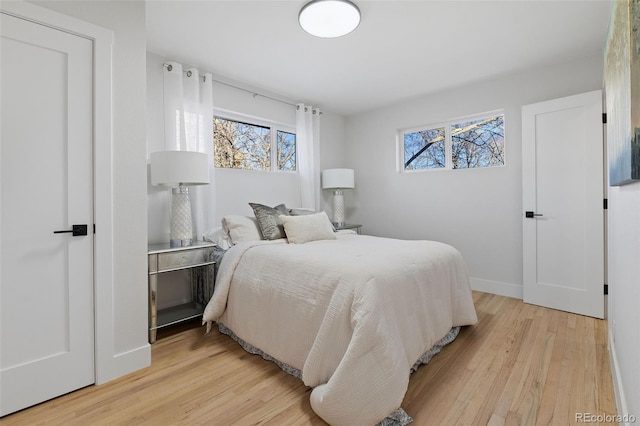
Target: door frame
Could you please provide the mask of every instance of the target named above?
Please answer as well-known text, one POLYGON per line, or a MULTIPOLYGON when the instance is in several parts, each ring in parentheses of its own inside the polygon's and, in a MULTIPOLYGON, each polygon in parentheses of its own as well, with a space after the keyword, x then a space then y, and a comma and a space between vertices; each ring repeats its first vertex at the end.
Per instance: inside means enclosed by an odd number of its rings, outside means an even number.
POLYGON ((113 262, 114 245, 113 228, 113 204, 114 192, 113 177, 112 100, 112 49, 114 38, 113 31, 98 26, 39 6, 22 2, 1 2, 0 12, 88 39, 93 42, 93 170, 94 249, 94 325, 95 329, 94 338, 95 383, 100 384, 120 376, 115 360, 113 298, 114 283, 113 262))

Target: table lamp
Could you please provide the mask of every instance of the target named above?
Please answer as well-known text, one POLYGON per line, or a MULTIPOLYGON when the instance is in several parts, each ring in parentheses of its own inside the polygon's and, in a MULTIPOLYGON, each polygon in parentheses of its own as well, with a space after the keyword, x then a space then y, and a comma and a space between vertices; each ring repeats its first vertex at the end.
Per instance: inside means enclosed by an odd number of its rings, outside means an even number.
POLYGON ((186 151, 160 151, 151 153, 150 157, 151 165, 151 181, 152 185, 172 187, 172 198, 170 216, 170 247, 176 247, 189 246, 193 244, 193 236, 191 206, 189 198, 188 186, 209 184, 209 174, 208 157, 206 153, 186 151))
POLYGON ((354 170, 350 169, 327 169, 322 171, 322 189, 334 189, 333 210, 333 221, 335 226, 344 226, 345 222, 344 215, 344 201, 342 189, 349 188, 354 188, 354 170))

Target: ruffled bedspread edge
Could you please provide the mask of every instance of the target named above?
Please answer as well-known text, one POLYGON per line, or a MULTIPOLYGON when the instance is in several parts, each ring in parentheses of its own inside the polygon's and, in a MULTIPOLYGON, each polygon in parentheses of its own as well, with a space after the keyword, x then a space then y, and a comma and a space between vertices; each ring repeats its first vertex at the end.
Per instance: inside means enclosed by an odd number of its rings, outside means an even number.
MULTIPOLYGON (((238 343, 243 349, 249 353, 261 356, 265 360, 273 362, 285 372, 301 380, 302 380, 302 371, 278 360, 261 350, 239 338, 234 332, 221 323, 218 323, 219 332, 229 336, 238 343)), ((431 348, 424 353, 413 365, 410 370, 410 373, 414 373, 421 365, 429 363, 432 358, 441 351, 443 347, 455 340, 460 330, 459 326, 453 328, 431 348)), ((375 426, 404 426, 414 421, 400 406, 375 426)))

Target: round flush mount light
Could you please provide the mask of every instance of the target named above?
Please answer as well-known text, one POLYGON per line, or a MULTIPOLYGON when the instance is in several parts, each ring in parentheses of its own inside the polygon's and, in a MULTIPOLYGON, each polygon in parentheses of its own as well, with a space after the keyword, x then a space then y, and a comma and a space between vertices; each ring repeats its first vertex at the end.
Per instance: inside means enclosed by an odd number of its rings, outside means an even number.
POLYGON ((301 10, 299 14, 299 22, 302 28, 308 33, 318 37, 329 38, 339 37, 347 34, 353 31, 360 23, 360 12, 357 6, 349 0, 313 0, 305 5, 301 10))

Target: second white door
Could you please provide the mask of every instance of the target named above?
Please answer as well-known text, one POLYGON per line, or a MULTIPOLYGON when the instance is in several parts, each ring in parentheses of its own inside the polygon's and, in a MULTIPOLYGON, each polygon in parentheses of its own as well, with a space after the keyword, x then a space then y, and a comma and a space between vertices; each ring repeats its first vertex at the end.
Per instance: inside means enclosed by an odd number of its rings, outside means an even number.
POLYGON ((524 106, 522 110, 523 141, 523 278, 525 302, 599 318, 604 317, 604 267, 603 150, 602 97, 601 90, 524 106))

